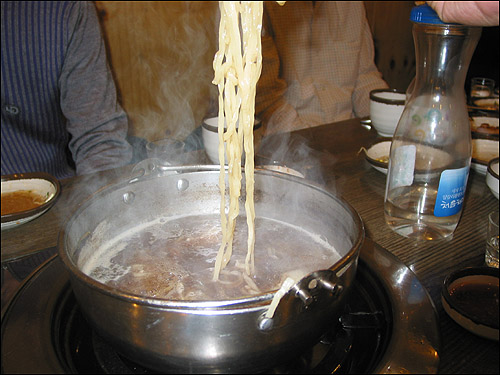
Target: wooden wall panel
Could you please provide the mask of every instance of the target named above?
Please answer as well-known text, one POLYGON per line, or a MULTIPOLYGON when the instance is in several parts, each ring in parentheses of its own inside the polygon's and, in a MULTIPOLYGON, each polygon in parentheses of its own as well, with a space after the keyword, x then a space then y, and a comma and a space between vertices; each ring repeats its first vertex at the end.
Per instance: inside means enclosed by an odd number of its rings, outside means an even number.
POLYGON ((412 24, 409 20, 411 9, 416 3, 412 1, 364 1, 368 20, 370 25, 374 42, 376 53, 375 62, 379 70, 390 87, 405 91, 415 74, 415 53, 412 32, 412 24))
POLYGON ((212 62, 216 51, 216 18, 218 2, 172 1, 167 2, 145 1, 132 2, 110 1, 98 1, 96 4, 107 44, 108 54, 119 92, 121 102, 131 121, 130 134, 150 140, 162 138, 168 136, 183 139, 198 125, 206 114, 210 105, 210 97, 216 97, 216 86, 211 83, 213 76, 212 62))

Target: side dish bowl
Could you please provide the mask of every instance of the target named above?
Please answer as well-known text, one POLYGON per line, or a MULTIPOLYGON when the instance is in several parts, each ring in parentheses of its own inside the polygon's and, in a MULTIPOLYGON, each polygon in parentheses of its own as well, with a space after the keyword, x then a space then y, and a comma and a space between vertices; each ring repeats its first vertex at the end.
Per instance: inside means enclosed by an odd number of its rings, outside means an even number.
POLYGON ((371 166, 375 169, 385 174, 387 174, 389 155, 390 154, 391 140, 390 138, 382 138, 371 145, 368 149, 364 149, 366 159, 371 166))
POLYGON ((370 91, 370 116, 372 125, 374 126, 380 136, 387 137, 392 137, 396 128, 405 106, 406 94, 395 90, 387 89, 379 89, 370 91))
MULTIPOLYGON (((8 229, 28 222, 38 217, 52 207, 60 193, 60 183, 55 177, 47 173, 39 172, 34 173, 21 173, 1 176, 1 190, 2 196, 7 193, 23 191, 28 191, 39 195, 43 197, 43 203, 34 208, 6 214, 1 216, 1 230, 8 229)), ((3 196, 2 203, 3 205, 3 196)))
POLYGON ((483 98, 479 99, 476 99, 473 104, 481 110, 481 111, 496 112, 498 113, 499 109, 499 99, 497 98, 483 98))
POLYGON ((499 336, 498 299, 499 281, 498 270, 491 267, 478 267, 474 268, 468 268, 452 272, 445 279, 442 287, 441 298, 444 310, 455 322, 467 330, 481 337, 497 341, 499 336))
MULTIPOLYGON (((218 127, 218 117, 211 117, 203 120, 202 127, 202 137, 205 150, 208 157, 213 164, 218 165, 219 163, 218 146, 219 148, 218 127)), ((254 126, 254 152, 257 152, 263 135, 263 129, 261 121, 259 119, 255 119, 254 126)), ((244 163, 244 157, 245 153, 243 151, 242 156, 242 163, 244 163)), ((226 165, 227 163, 227 154, 226 157, 226 165)))
POLYGON ((474 116, 470 118, 471 124, 471 128, 473 138, 494 139, 499 139, 499 117, 474 116))
POLYGON ((500 160, 497 156, 497 158, 491 160, 488 164, 486 179, 486 183, 487 185, 490 189, 493 195, 498 199, 499 199, 499 160, 500 160))

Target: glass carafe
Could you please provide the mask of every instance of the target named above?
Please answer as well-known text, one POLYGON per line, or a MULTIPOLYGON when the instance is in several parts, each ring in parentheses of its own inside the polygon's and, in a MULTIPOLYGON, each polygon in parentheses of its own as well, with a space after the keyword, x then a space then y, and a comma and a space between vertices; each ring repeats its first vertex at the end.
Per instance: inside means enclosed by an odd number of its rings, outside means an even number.
POLYGON ((395 232, 410 238, 430 240, 451 237, 457 226, 461 216, 471 159, 471 132, 466 103, 465 80, 469 64, 481 33, 481 28, 452 24, 444 24, 428 5, 413 8, 411 16, 417 61, 415 83, 413 90, 400 119, 392 140, 386 186, 384 206, 386 222, 395 232))

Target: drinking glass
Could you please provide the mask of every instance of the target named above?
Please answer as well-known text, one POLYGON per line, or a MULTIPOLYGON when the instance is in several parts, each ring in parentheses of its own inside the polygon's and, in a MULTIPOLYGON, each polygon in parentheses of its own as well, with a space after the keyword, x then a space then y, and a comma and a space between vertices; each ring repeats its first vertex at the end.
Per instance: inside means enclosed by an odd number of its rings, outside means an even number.
POLYGON ((495 82, 493 79, 478 77, 476 77, 471 79, 470 95, 472 99, 491 97, 493 94, 495 86, 495 82))

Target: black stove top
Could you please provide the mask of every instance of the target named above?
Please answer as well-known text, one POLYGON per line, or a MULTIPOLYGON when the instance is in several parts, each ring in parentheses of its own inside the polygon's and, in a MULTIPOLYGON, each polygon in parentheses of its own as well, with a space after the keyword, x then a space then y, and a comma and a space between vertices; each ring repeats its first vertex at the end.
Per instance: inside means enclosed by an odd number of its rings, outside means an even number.
MULTIPOLYGON (((413 273, 396 258, 367 238, 360 255, 356 278, 341 317, 323 336, 319 342, 292 361, 275 368, 268 369, 266 373, 350 373, 403 372, 436 373, 439 360, 438 354, 439 338, 436 312, 428 295, 413 273)), ((73 294, 67 272, 57 256, 47 261, 27 279, 11 302, 2 313, 2 373, 92 373, 145 374, 156 372, 131 361, 121 355, 109 344, 94 332, 83 316, 73 294)))

